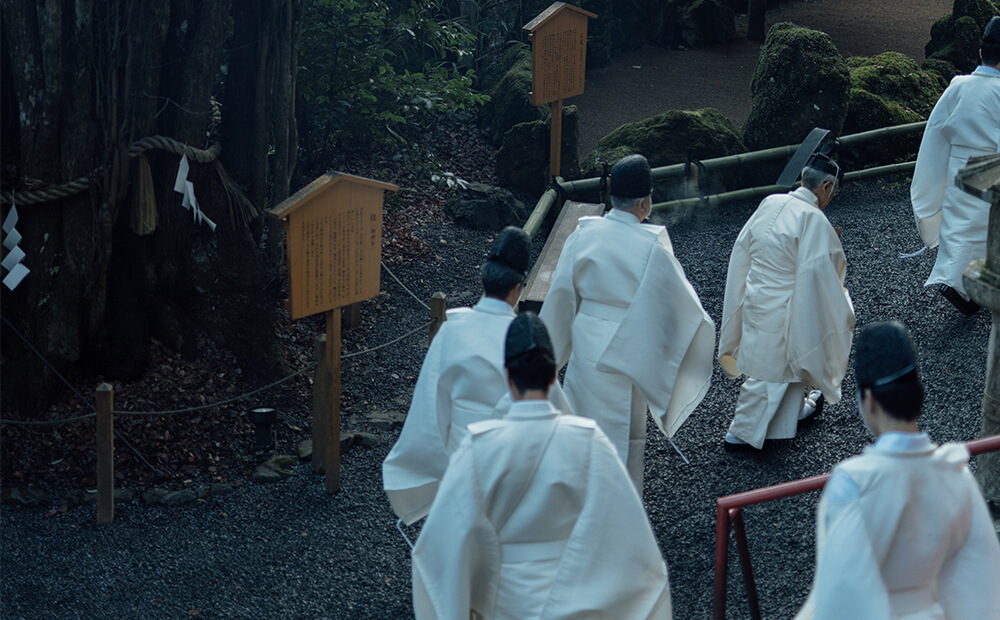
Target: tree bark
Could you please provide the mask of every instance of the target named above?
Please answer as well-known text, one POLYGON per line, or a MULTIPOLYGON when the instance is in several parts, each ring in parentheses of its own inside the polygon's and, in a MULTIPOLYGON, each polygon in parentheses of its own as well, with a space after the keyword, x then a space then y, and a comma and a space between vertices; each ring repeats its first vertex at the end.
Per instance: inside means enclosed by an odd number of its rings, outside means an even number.
MULTIPOLYGON (((204 213, 219 225, 214 233, 180 208, 181 196, 172 190, 180 156, 162 151, 145 152, 151 165, 160 224, 154 233, 140 237, 130 229, 128 204, 138 186, 128 148, 135 140, 152 135, 166 136, 200 149, 216 139, 206 134, 212 120, 212 96, 220 77, 230 14, 235 18, 227 84, 261 85, 264 64, 253 61, 272 55, 276 41, 287 47, 286 66, 296 64, 294 40, 276 35, 268 13, 256 13, 255 3, 226 0, 174 0, 148 3, 116 0, 5 0, 0 9, 0 43, 2 55, 2 187, 4 195, 89 177, 92 185, 85 192, 39 204, 19 204, 21 245, 30 274, 14 292, 3 289, 3 315, 60 371, 76 366, 117 379, 142 374, 149 334, 154 334, 185 354, 195 353, 199 339, 209 338, 234 351, 246 369, 273 376, 286 370, 274 332, 273 307, 259 296, 273 276, 247 226, 231 218, 225 193, 212 166, 193 163, 189 177, 204 213), (254 12, 254 29, 248 34, 243 17, 254 12)), ((268 146, 274 140, 268 114, 273 89, 248 90, 253 106, 234 101, 224 108, 221 132, 224 161, 258 207, 264 206, 268 146), (244 122, 247 107, 255 122, 244 122)), ((57 392, 58 378, 3 327, 3 410, 38 411, 57 392)), ((298 31, 302 13, 293 10, 284 35, 298 31)), ((285 155, 285 176, 295 166, 285 155)), ((12 207, 5 203, 1 215, 5 218, 12 207)), ((291 148, 294 136, 283 138, 291 148)))

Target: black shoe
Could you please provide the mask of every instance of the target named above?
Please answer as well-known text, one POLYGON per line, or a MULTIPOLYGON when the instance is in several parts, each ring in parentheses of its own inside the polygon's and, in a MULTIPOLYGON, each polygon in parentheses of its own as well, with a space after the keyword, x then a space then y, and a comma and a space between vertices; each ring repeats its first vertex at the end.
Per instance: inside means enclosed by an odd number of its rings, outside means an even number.
POLYGON ((973 301, 964 299, 955 289, 945 284, 940 285, 939 292, 965 316, 971 316, 980 310, 981 306, 973 301))

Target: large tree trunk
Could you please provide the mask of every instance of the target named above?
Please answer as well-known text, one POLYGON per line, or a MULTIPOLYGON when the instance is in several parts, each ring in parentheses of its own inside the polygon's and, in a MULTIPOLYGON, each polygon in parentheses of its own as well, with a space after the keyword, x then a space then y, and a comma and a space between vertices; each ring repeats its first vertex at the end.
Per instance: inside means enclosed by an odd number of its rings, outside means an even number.
MULTIPOLYGON (((232 216, 214 165, 193 163, 190 178, 204 213, 219 225, 215 232, 192 220, 191 212, 180 209, 181 195, 172 191, 180 155, 160 150, 147 151, 160 221, 154 233, 139 237, 130 226, 130 205, 138 198, 137 159, 129 159, 128 147, 140 138, 159 134, 200 150, 211 143, 212 101, 224 56, 231 0, 174 0, 150 3, 121 0, 4 0, 0 14, 2 61, 3 194, 8 196, 85 177, 92 179, 90 189, 65 198, 18 207, 24 262, 32 272, 13 293, 3 288, 3 314, 58 369, 79 365, 110 378, 128 378, 144 371, 146 343, 151 333, 187 355, 195 352, 203 337, 232 349, 246 369, 273 376, 286 370, 274 335, 273 304, 259 295, 273 276, 244 220, 232 216)), ((59 381, 3 326, 3 409, 30 412, 42 406, 59 381)), ((240 123, 240 105, 223 108, 223 160, 266 162, 270 127, 240 123)), ((264 205, 266 175, 237 165, 235 180, 251 187, 249 196, 258 208, 264 205)), ((235 48, 228 78, 237 82, 258 71, 258 65, 234 62, 243 50, 235 48)), ((257 3, 236 2, 233 10, 238 34, 241 11, 257 3)), ((271 43, 287 48, 293 68, 296 56, 291 40, 271 43)), ((266 111, 269 94, 260 93, 266 111)), ((11 207, 5 200, 2 217, 11 207)))
MULTIPOLYGON (((295 115, 297 53, 305 4, 305 0, 262 0, 254 3, 235 3, 233 9, 234 25, 231 56, 225 96, 225 113, 229 121, 223 126, 223 138, 232 147, 224 155, 226 164, 236 177, 246 183, 251 200, 257 205, 270 207, 276 205, 289 195, 289 189, 297 158, 298 136, 295 115), (267 157, 269 146, 273 146, 273 152, 267 157)), ((254 232, 263 239, 264 255, 274 274, 279 272, 283 257, 283 229, 280 223, 268 218, 255 223, 254 232)))

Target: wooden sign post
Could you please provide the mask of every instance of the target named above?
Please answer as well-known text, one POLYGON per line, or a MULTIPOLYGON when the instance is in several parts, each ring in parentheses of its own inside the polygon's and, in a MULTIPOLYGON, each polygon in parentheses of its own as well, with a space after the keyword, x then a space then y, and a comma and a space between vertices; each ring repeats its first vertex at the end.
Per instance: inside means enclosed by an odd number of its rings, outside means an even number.
POLYGON ((399 186, 331 171, 319 178, 269 211, 270 215, 285 222, 290 283, 288 307, 291 318, 296 319, 319 313, 325 313, 325 338, 316 343, 318 366, 314 385, 313 440, 312 462, 315 470, 326 474, 327 493, 339 492, 341 307, 377 296, 380 286, 380 268, 383 190, 397 191, 399 186))
POLYGON ((550 158, 550 180, 559 175, 561 162, 561 128, 563 99, 584 93, 586 49, 588 18, 596 18, 597 15, 563 2, 555 2, 523 27, 532 42, 533 73, 532 78, 532 103, 537 106, 551 103, 550 158))

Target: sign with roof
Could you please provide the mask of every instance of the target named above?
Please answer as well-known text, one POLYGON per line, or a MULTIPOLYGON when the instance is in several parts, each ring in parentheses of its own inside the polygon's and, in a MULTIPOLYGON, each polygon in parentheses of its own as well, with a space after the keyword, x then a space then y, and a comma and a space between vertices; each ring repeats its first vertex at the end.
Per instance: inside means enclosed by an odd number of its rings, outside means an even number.
POLYGON ((596 18, 597 15, 565 2, 555 2, 522 28, 527 31, 532 42, 533 56, 532 101, 534 105, 541 105, 582 94, 584 90, 585 64, 588 18, 596 18))
POLYGON ((383 194, 385 190, 397 191, 399 186, 348 174, 329 171, 269 211, 270 215, 285 221, 290 287, 288 309, 292 320, 327 311, 377 296, 380 286, 380 271, 383 194))

